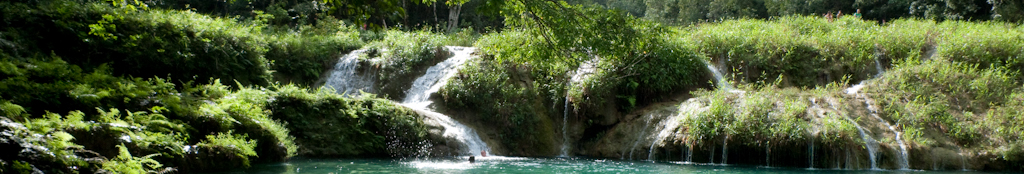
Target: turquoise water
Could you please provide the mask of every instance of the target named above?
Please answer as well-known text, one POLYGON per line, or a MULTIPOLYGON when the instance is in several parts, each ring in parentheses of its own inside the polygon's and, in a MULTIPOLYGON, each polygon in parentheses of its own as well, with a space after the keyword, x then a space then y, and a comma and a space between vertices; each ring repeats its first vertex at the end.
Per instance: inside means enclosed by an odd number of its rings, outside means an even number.
POLYGON ((476 163, 467 163, 467 157, 443 160, 390 160, 368 159, 296 159, 283 163, 255 165, 250 169, 242 171, 228 172, 233 174, 252 173, 281 174, 314 173, 712 173, 735 174, 800 173, 945 173, 974 173, 954 171, 947 172, 925 171, 859 171, 816 169, 779 168, 769 168, 753 166, 733 166, 694 164, 689 164, 669 162, 628 161, 576 158, 531 158, 509 157, 492 157, 478 158, 476 163))

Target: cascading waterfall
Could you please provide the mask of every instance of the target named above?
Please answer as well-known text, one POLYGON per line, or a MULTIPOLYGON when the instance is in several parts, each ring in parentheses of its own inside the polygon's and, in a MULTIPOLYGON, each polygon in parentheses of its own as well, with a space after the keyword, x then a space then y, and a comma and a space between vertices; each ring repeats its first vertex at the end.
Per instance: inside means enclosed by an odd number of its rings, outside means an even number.
POLYGON ((431 102, 429 99, 430 95, 438 91, 457 72, 459 67, 472 58, 471 53, 475 52, 475 48, 467 47, 454 47, 448 46, 447 49, 454 53, 452 57, 429 68, 425 74, 414 81, 413 85, 407 92, 407 96, 402 104, 415 110, 423 114, 429 118, 439 123, 445 128, 444 136, 449 137, 454 137, 468 146, 466 154, 472 155, 479 154, 490 150, 486 143, 485 144, 476 132, 476 131, 456 121, 445 115, 431 111, 427 107, 431 102))
POLYGON ((870 99, 865 97, 866 103, 867 104, 872 116, 873 116, 881 122, 890 130, 894 133, 895 139, 898 144, 899 144, 900 148, 898 159, 899 161, 899 169, 904 170, 909 170, 909 163, 907 149, 905 144, 902 140, 902 133, 896 130, 893 125, 889 124, 886 120, 882 119, 877 113, 877 110, 873 107, 871 105, 870 99))
MULTIPOLYGON (((872 170, 880 170, 877 166, 876 157, 878 145, 876 141, 871 136, 867 134, 861 126, 854 120, 847 117, 842 117, 854 124, 855 128, 857 129, 869 152, 868 154, 870 159, 871 167, 872 170)), ((863 83, 849 88, 845 90, 848 94, 854 94, 862 88, 864 87, 863 83)), ((849 162, 846 163, 849 164, 849 162)))
POLYGON ((690 99, 678 106, 677 113, 672 114, 670 117, 662 120, 658 125, 663 125, 663 126, 651 144, 648 159, 652 161, 656 160, 655 149, 656 144, 663 141, 674 133, 673 131, 679 128, 681 122, 680 117, 684 115, 695 115, 694 111, 698 110, 700 106, 696 99, 690 99))
POLYGON ((427 121, 432 121, 445 128, 442 136, 449 137, 453 137, 460 142, 467 146, 467 150, 461 155, 478 155, 482 152, 490 150, 486 143, 483 142, 476 132, 476 131, 452 119, 446 115, 431 111, 424 108, 416 108, 412 106, 406 105, 415 111, 427 117, 427 121))
POLYGON ((858 92, 865 86, 863 82, 859 84, 852 87, 846 91, 847 93, 863 99, 865 104, 867 108, 870 113, 870 115, 885 125, 888 129, 894 133, 896 141, 900 147, 899 152, 898 160, 899 170, 909 170, 909 164, 908 155, 905 143, 902 140, 901 132, 897 131, 894 126, 890 124, 885 120, 878 115, 878 111, 872 104, 874 103, 872 99, 864 94, 858 92))
POLYGON ((470 47, 458 47, 448 46, 445 48, 454 53, 452 57, 429 68, 425 74, 414 81, 412 87, 406 91, 406 97, 403 102, 407 104, 416 104, 426 106, 432 102, 429 99, 430 95, 438 91, 457 72, 459 67, 472 57, 471 54, 477 49, 470 47))
POLYGON ((367 50, 356 50, 343 56, 335 66, 326 81, 324 86, 328 86, 335 89, 339 94, 348 95, 358 95, 359 91, 372 92, 373 88, 374 80, 373 76, 363 76, 358 74, 359 64, 360 62, 359 57, 367 50))
POLYGON ((858 131, 864 142, 865 140, 865 144, 869 152, 869 156, 872 170, 880 170, 877 166, 876 160, 877 148, 879 148, 877 143, 876 140, 866 133, 862 127, 854 120, 851 119, 847 117, 843 117, 847 120, 854 124, 855 127, 858 131))

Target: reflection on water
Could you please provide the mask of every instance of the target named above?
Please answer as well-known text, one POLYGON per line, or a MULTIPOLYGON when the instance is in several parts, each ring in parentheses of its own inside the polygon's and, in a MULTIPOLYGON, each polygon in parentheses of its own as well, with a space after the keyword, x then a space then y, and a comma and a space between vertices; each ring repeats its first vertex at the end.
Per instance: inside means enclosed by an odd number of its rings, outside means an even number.
MULTIPOLYGON (((447 159, 427 160, 392 160, 370 159, 294 159, 288 162, 269 164, 256 164, 250 169, 239 171, 225 172, 235 174, 263 173, 270 174, 329 173, 712 173, 735 174, 792 173, 937 173, 933 171, 861 171, 839 170, 812 170, 801 168, 769 168, 763 167, 672 162, 653 163, 646 161, 629 161, 594 159, 578 158, 535 158, 513 157, 490 156, 476 158, 476 163, 468 163, 468 157, 459 157, 447 159)), ((947 172, 951 173, 966 173, 964 172, 947 172)))

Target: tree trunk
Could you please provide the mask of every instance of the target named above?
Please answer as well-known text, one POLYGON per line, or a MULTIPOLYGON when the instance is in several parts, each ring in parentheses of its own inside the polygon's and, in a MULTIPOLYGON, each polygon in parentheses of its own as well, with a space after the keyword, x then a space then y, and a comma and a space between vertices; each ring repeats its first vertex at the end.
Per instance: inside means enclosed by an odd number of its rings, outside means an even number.
POLYGON ((456 32, 458 28, 459 18, 461 11, 461 10, 462 4, 458 5, 452 6, 449 12, 448 32, 452 33, 456 32))

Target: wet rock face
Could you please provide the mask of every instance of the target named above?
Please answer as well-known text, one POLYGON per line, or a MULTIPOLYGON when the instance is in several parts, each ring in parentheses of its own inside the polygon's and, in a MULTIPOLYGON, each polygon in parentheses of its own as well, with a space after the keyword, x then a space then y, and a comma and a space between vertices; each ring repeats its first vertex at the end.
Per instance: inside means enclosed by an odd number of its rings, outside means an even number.
POLYGON ((419 155, 430 157, 441 157, 456 156, 460 154, 458 153, 464 151, 468 148, 461 144, 455 137, 444 137, 444 127, 432 122, 425 122, 428 127, 426 141, 428 145, 422 148, 426 152, 419 155))

